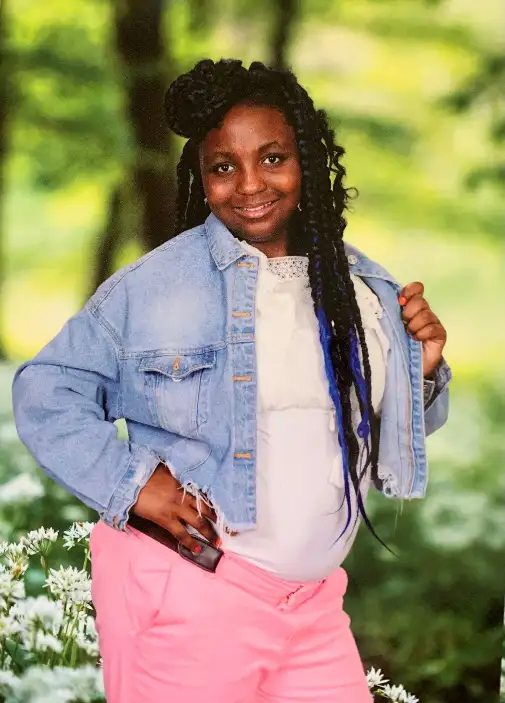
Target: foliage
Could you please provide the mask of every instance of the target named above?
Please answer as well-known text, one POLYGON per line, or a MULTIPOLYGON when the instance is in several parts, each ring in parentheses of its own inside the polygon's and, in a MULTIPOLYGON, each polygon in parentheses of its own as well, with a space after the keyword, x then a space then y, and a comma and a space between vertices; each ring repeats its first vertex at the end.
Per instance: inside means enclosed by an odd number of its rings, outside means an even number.
POLYGON ((80 569, 69 567, 49 568, 53 547, 58 538, 58 533, 52 529, 40 528, 27 534, 16 543, 1 543, 0 551, 0 701, 7 703, 43 703, 51 700, 60 703, 91 703, 104 701, 102 673, 98 665, 99 653, 91 602, 91 583, 89 573, 89 537, 93 523, 79 523, 71 526, 64 534, 64 545, 68 550, 78 545, 83 547, 84 559, 80 569), (38 559, 45 573, 45 594, 26 598, 25 583, 31 560, 38 559))
POLYGON ((406 686, 415 690, 420 699, 435 703, 481 703, 492 690, 497 691, 503 632, 503 558, 505 540, 503 475, 494 469, 505 464, 501 434, 505 416, 505 403, 502 393, 489 387, 482 390, 482 400, 475 417, 480 418, 480 426, 475 426, 472 415, 465 420, 465 403, 454 394, 452 400, 455 432, 461 437, 468 434, 468 445, 463 442, 459 453, 448 436, 441 456, 433 463, 429 495, 425 500, 405 507, 401 515, 392 520, 391 506, 378 495, 371 503, 373 521, 380 535, 398 556, 393 557, 365 532, 361 532, 346 563, 350 579, 348 606, 362 655, 367 663, 385 669, 395 677, 400 673, 406 686))

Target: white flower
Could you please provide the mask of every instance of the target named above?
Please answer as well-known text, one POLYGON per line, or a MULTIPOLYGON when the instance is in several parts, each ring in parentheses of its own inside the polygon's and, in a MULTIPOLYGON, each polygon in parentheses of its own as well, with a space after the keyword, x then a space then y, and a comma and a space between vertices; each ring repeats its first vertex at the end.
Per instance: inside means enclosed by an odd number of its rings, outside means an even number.
POLYGON ((57 571, 51 568, 45 585, 53 595, 65 602, 70 602, 74 605, 88 605, 91 601, 91 581, 86 570, 79 570, 73 567, 61 568, 57 571))
POLYGON ((44 490, 41 483, 34 477, 31 474, 25 473, 20 475, 8 482, 0 486, 0 505, 14 504, 30 502, 43 496, 44 490))
POLYGON ((23 543, 9 543, 4 553, 4 556, 11 559, 18 559, 25 556, 25 549, 23 543))
POLYGON ((53 669, 43 666, 35 666, 27 669, 17 684, 9 699, 9 703, 68 703, 77 700, 83 703, 90 703, 100 697, 104 698, 103 675, 101 670, 92 666, 85 666, 75 669, 57 667, 53 669))
POLYGON ((39 596, 37 597, 29 597, 14 604, 9 611, 9 615, 15 618, 22 624, 31 627, 41 628, 47 632, 57 633, 63 621, 63 604, 59 601, 54 601, 46 596, 39 596))
POLYGON ((26 571, 28 567, 28 559, 24 555, 14 558, 8 557, 6 565, 1 565, 5 567, 2 573, 6 573, 6 569, 14 579, 20 579, 26 571))
POLYGON ((0 608, 6 609, 8 601, 20 599, 25 596, 24 582, 13 579, 12 574, 5 572, 0 574, 0 608))
POLYGON ((28 651, 34 651, 45 652, 50 651, 59 653, 63 650, 63 645, 61 641, 57 639, 54 635, 46 633, 42 631, 36 631, 34 634, 25 632, 23 638, 23 642, 24 648, 28 651))
POLYGON ((99 654, 98 635, 96 630, 94 618, 84 613, 84 617, 79 617, 78 628, 75 639, 78 647, 84 651, 91 657, 98 658, 99 654))
POLYGON ((27 554, 32 555, 38 553, 47 554, 53 544, 58 538, 58 532, 51 528, 41 528, 30 532, 25 536, 21 538, 20 542, 26 550, 27 554))
POLYGON ((386 684, 388 681, 382 673, 381 669, 376 669, 372 667, 367 673, 367 682, 370 689, 386 684))
POLYGON ((392 686, 388 684, 385 684, 382 689, 383 693, 392 701, 396 703, 415 703, 417 702, 408 699, 409 695, 402 685, 392 686))
POLYGON ((73 548, 78 543, 87 541, 95 524, 91 522, 76 522, 68 530, 64 532, 64 545, 69 549, 73 548))
POLYGON ((70 675, 74 698, 85 703, 91 703, 97 699, 100 695, 104 697, 103 674, 103 670, 94 666, 88 665, 83 666, 78 669, 70 670, 70 675))
POLYGON ((51 669, 45 666, 33 666, 26 669, 23 674, 16 683, 14 689, 8 698, 9 703, 69 703, 74 699, 67 670, 63 668, 59 668, 51 669))
POLYGON ((18 682, 18 678, 10 671, 6 670, 0 670, 0 693, 5 695, 15 688, 18 682))
POLYGON ((0 557, 4 556, 9 548, 9 542, 3 541, 1 542, 0 543, 0 557))
POLYGON ((17 622, 10 614, 7 616, 0 616, 0 640, 12 637, 12 636, 21 632, 22 628, 19 622, 17 622))

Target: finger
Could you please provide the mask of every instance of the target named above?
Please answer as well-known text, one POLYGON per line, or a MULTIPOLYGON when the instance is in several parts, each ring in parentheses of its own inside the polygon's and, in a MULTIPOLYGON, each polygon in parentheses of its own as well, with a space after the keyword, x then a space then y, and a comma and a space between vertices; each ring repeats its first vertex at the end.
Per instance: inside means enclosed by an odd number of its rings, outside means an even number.
POLYGON ((413 296, 418 295, 424 295, 424 286, 422 282, 413 282, 404 287, 401 292, 399 298, 400 305, 405 305, 413 296), (402 302, 403 299, 406 302, 402 302))
POLYGON ((408 321, 407 330, 410 334, 414 334, 426 326, 436 324, 438 324, 440 321, 430 308, 425 308, 416 314, 413 318, 408 321))
POLYGON ((178 520, 173 520, 170 524, 170 528, 167 528, 171 533, 179 542, 193 553, 198 554, 201 550, 201 546, 194 537, 191 536, 185 527, 183 523, 178 520))
POLYGON ((433 324, 429 324, 422 328, 412 335, 415 340, 420 342, 433 341, 439 341, 445 343, 446 339, 446 331, 444 327, 439 323, 435 323, 433 324))
POLYGON ((178 518, 195 529, 211 543, 216 543, 218 536, 208 519, 204 515, 199 515, 197 511, 191 507, 187 506, 182 506, 180 510, 178 518))
POLYGON ((402 316, 403 320, 409 321, 422 311, 430 307, 428 303, 423 296, 415 296, 410 299, 402 309, 402 316))
POLYGON ((214 509, 207 504, 204 500, 200 498, 199 501, 191 494, 187 493, 184 500, 179 503, 182 506, 188 506, 205 516, 215 523, 217 522, 217 515, 214 509), (198 503, 200 503, 200 510, 198 510, 198 503))

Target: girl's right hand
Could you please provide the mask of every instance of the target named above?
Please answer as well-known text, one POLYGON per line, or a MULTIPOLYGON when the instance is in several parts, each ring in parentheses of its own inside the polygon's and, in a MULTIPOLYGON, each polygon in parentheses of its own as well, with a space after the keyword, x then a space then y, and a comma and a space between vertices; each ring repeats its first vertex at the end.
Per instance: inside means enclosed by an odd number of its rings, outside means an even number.
POLYGON ((214 546, 218 540, 218 536, 210 522, 217 523, 217 517, 214 510, 201 500, 201 516, 198 512, 196 499, 188 493, 184 494, 182 486, 172 475, 165 465, 159 464, 146 484, 141 490, 137 501, 131 510, 135 514, 159 525, 170 532, 177 540, 192 552, 197 553, 202 549, 187 530, 185 525, 189 525, 195 529, 214 546))

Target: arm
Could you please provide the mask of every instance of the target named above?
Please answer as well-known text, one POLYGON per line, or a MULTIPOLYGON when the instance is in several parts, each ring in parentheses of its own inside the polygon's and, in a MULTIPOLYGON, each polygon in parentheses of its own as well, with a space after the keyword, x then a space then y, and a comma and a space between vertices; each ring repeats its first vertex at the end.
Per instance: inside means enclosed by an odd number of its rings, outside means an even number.
POLYGON ((20 438, 47 474, 67 490, 100 514, 101 519, 109 525, 124 529, 130 507, 136 502, 139 493, 160 462, 159 458, 146 447, 118 439, 114 420, 121 416, 119 369, 117 350, 118 345, 113 332, 99 314, 88 305, 68 322, 62 330, 33 360, 22 365, 15 375, 13 383, 13 404, 15 420, 20 438))

